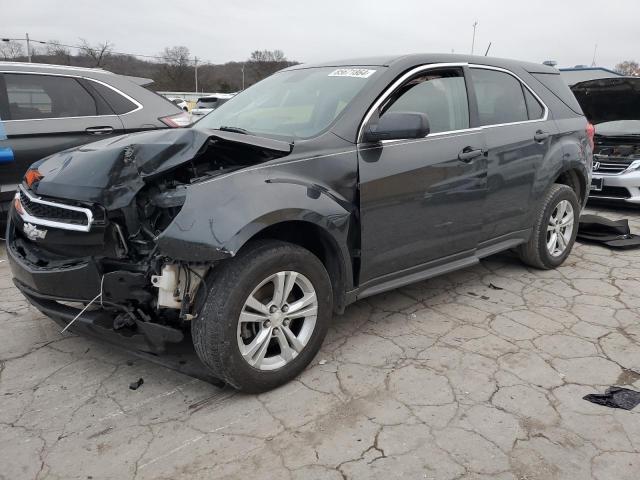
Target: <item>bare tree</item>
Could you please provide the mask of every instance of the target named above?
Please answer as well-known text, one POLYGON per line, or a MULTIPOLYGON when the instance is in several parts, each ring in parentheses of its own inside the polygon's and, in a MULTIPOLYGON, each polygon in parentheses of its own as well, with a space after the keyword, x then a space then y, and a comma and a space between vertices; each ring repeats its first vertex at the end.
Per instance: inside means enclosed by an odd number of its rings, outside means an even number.
POLYGON ((623 75, 632 76, 640 76, 640 64, 636 61, 631 60, 627 60, 620 63, 615 66, 615 71, 623 75))
POLYGON ((252 52, 249 61, 256 62, 285 62, 286 58, 283 51, 277 49, 275 50, 257 50, 252 52))
POLYGON ((247 63, 251 77, 248 83, 250 84, 260 80, 272 74, 281 69, 291 65, 295 62, 288 61, 283 51, 275 49, 277 50, 256 50, 252 52, 247 63))
POLYGON ((166 47, 160 55, 165 60, 161 67, 161 71, 166 78, 166 87, 172 89, 178 89, 185 88, 189 81, 191 70, 191 65, 190 52, 188 48, 184 46, 175 46, 171 47, 166 47))
POLYGON ((71 65, 71 50, 67 47, 63 46, 59 41, 55 40, 50 40, 46 45, 44 55, 52 57, 52 61, 58 64, 64 64, 71 65))
POLYGON ((113 48, 113 44, 111 42, 107 41, 93 45, 89 44, 89 42, 85 39, 80 39, 81 44, 79 48, 82 53, 87 56, 91 58, 94 64, 93 67, 101 67, 104 63, 105 59, 109 56, 113 48))
POLYGON ((18 58, 24 56, 24 52, 22 44, 12 40, 2 40, 0 43, 0 56, 5 60, 9 60, 18 58))

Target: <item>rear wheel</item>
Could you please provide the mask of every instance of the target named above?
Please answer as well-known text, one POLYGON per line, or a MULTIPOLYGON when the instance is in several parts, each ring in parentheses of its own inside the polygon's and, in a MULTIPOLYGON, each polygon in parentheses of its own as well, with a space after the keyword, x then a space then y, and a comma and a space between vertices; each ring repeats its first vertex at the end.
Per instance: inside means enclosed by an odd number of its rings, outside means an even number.
POLYGON ((535 221, 532 234, 528 242, 520 247, 518 251, 520 257, 523 262, 531 266, 542 269, 550 269, 555 268, 562 264, 570 253, 576 238, 580 211, 580 206, 575 193, 568 185, 554 184, 546 193, 535 221))
POLYGON ((263 241, 253 245, 212 272, 214 278, 202 310, 192 325, 192 337, 197 354, 216 376, 238 389, 248 392, 262 392, 276 387, 292 379, 305 368, 317 353, 326 334, 332 311, 332 293, 329 277, 321 261, 308 251, 295 245, 278 241, 263 241))

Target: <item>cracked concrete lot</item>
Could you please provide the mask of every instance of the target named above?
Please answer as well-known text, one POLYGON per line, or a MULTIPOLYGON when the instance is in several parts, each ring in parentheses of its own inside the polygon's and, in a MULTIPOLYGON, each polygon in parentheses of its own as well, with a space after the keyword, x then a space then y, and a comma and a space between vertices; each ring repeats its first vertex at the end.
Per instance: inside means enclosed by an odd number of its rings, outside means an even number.
MULTIPOLYGON (((266 394, 254 396, 219 388, 129 356, 100 343, 71 335, 61 336, 55 324, 31 308, 12 285, 6 260, 0 263, 0 479, 36 479, 175 479, 179 478, 306 479, 579 479, 637 479, 640 475, 640 411, 613 410, 583 401, 584 394, 602 392, 610 385, 623 385, 640 390, 640 251, 611 251, 598 246, 578 244, 566 264, 555 272, 526 269, 510 253, 492 257, 477 266, 356 303, 336 319, 320 355, 296 381, 266 394), (142 376, 144 384, 135 392, 127 386, 142 376)), ((631 217, 633 229, 640 233, 640 210, 605 211, 608 217, 631 217)))

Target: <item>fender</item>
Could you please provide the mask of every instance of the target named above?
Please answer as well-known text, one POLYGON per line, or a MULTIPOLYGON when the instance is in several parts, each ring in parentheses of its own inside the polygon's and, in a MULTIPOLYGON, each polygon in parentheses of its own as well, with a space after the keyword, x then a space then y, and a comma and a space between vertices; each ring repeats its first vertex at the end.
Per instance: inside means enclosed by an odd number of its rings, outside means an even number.
MULTIPOLYGON (((277 165, 242 170, 189 187, 185 204, 169 226, 158 238, 158 252, 173 259, 191 262, 213 262, 234 256, 244 244, 263 229, 282 222, 295 221, 309 222, 321 228, 331 236, 340 250, 343 262, 349 261, 350 255, 347 239, 352 218, 357 212, 357 207, 334 189, 309 181, 299 174, 304 168, 292 169, 286 161, 286 172, 277 165)), ((355 175, 346 175, 342 172, 342 182, 355 185, 355 175)), ((342 170, 349 170, 350 162, 341 159, 342 170)), ((306 166, 318 159, 310 159, 303 162, 306 166)))
POLYGON ((543 161, 537 173, 532 192, 531 205, 529 216, 534 215, 537 211, 540 199, 552 184, 565 172, 576 171, 581 178, 584 198, 578 201, 586 201, 590 180, 590 171, 592 159, 592 152, 585 133, 586 123, 583 117, 573 119, 565 119, 560 122, 563 130, 574 130, 557 137, 543 161))

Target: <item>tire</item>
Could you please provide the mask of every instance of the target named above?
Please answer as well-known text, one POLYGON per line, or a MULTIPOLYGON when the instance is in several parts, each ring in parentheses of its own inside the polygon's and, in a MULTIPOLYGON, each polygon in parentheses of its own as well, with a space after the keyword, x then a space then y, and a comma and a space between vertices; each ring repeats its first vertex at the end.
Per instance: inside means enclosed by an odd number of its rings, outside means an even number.
MULTIPOLYGON (((250 393, 260 393, 284 384, 296 377, 312 360, 319 350, 326 335, 333 311, 333 297, 330 279, 321 261, 309 251, 296 245, 280 241, 264 240, 248 245, 235 257, 215 267, 208 278, 209 292, 202 309, 191 325, 192 339, 197 355, 215 376, 239 390, 250 393), (295 296, 305 295, 298 304, 304 306, 296 312, 313 311, 313 304, 306 308, 302 302, 306 298, 311 298, 314 290, 317 303, 317 314, 314 321, 312 314, 304 317, 288 319, 283 309, 288 307, 287 300, 291 300, 291 311, 295 305, 295 296), (293 278, 294 285, 282 308, 275 307, 276 283, 282 278, 293 278), (285 333, 291 334, 297 327, 300 342, 306 342, 302 348, 294 353, 293 343, 285 333), (260 343, 269 345, 263 349, 259 348, 255 358, 264 351, 262 360, 255 360, 247 351, 260 343), (248 304, 250 294, 254 298, 262 295, 260 302, 266 309, 266 313, 252 308, 255 303, 248 304), (243 318, 260 318, 259 322, 244 323, 239 321, 242 313, 243 318), (282 349, 282 340, 286 342, 293 350, 282 349), (273 276, 277 277, 260 288, 261 283, 273 276), (275 313, 270 313, 268 303, 274 303, 275 313), (269 341, 259 342, 259 338, 269 337, 269 341), (240 349, 245 348, 246 360, 240 349), (285 352, 289 352, 289 359, 285 360, 285 352), (272 320, 265 323, 264 316, 272 320)), ((289 279, 281 284, 286 285, 289 279)))
POLYGON ((565 185, 559 184, 553 184, 546 193, 536 216, 531 237, 528 242, 518 248, 519 257, 527 265, 540 269, 552 269, 561 265, 566 259, 570 253, 576 238, 580 213, 580 205, 573 189, 565 185), (553 215, 560 213, 556 210, 561 204, 566 206, 565 201, 569 203, 573 212, 573 219, 571 235, 565 230, 567 241, 564 234, 562 238, 566 245, 560 254, 558 250, 553 255, 547 243, 550 239, 548 235, 548 227, 553 215))

